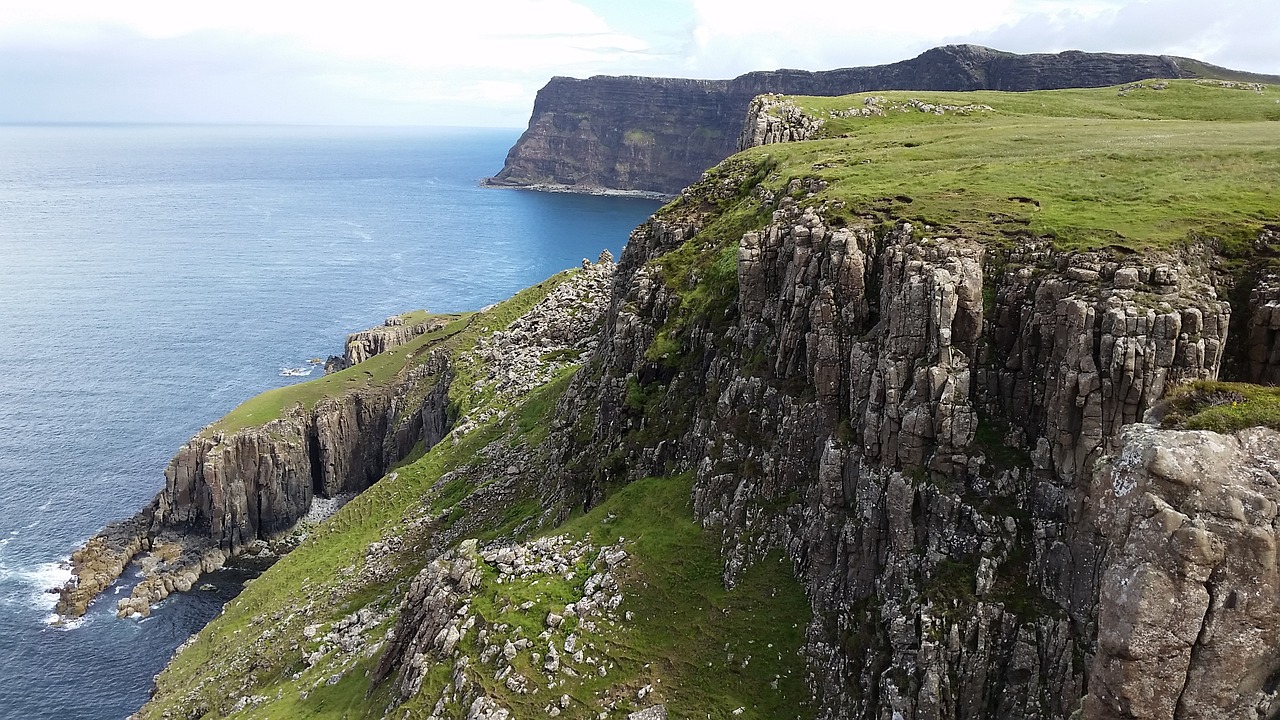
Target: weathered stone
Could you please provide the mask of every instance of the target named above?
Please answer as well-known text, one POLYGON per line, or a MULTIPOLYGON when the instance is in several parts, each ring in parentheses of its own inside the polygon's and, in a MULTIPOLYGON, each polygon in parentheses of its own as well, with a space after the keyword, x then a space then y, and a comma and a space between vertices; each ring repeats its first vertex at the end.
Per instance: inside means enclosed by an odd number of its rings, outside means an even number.
POLYGON ((1084 702, 1085 719, 1171 720, 1175 718, 1226 719, 1273 715, 1280 707, 1274 679, 1280 671, 1280 563, 1276 551, 1280 533, 1274 525, 1280 503, 1280 433, 1256 427, 1229 437, 1206 432, 1159 431, 1142 424, 1126 429, 1122 451, 1098 469, 1091 498, 1098 509, 1096 524, 1110 545, 1099 590, 1098 649, 1090 674, 1090 691, 1084 702))

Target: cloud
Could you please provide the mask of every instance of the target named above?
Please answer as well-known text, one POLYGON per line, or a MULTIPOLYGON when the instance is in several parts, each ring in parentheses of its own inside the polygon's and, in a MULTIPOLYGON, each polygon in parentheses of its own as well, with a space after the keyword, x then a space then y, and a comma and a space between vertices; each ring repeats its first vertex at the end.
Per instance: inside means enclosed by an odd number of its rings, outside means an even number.
POLYGON ((614 30, 591 9, 570 0, 499 0, 445 5, 382 0, 359 3, 223 0, 217 3, 181 3, 128 0, 113 2, 6 0, 6 13, 0 16, 0 85, 9 101, 0 111, 0 121, 47 120, 317 122, 392 124, 522 124, 537 89, 552 75, 604 73, 634 56, 643 65, 649 48, 643 39, 614 30))
POLYGON ((692 0, 696 20, 679 69, 684 74, 727 78, 750 70, 783 67, 818 69, 887 63, 909 58, 930 47, 951 43, 975 43, 1016 52, 1048 52, 1068 49, 1186 55, 1229 66, 1261 72, 1280 72, 1280 4, 1264 0, 1144 0, 975 0, 963 2, 856 0, 810 0, 791 11, 780 10, 775 0, 692 0))
POLYGON ((79 0, 6 0, 6 14, 0 18, 0 34, 30 37, 56 36, 78 28, 112 28, 148 40, 174 39, 216 32, 262 41, 285 42, 332 59, 356 63, 372 62, 426 70, 462 67, 505 67, 516 63, 529 68, 558 66, 599 60, 595 53, 603 53, 606 61, 616 50, 639 51, 645 48, 644 40, 614 31, 592 10, 571 0, 490 0, 467 3, 416 3, 399 0, 363 0, 359 3, 324 0, 220 0, 215 3, 182 3, 152 0, 118 0, 108 3, 79 0))
POLYGON ((789 7, 772 0, 651 0, 642 6, 607 0, 501 0, 450 4, 388 0, 222 0, 212 3, 178 3, 171 0, 5 0, 0 33, 0 121, 294 122, 388 124, 523 125, 537 90, 553 75, 630 74, 725 78, 753 70, 786 67, 820 69, 895 62, 944 43, 972 42, 1021 53, 1070 49, 1181 54, 1240 69, 1280 73, 1280 4, 1262 0, 973 0, 961 3, 914 0, 811 0, 789 7))
POLYGON ((819 69, 883 63, 904 59, 938 43, 938 39, 948 34, 973 32, 998 26, 1003 21, 1016 19, 1013 0, 973 0, 966 2, 886 2, 813 0, 796 7, 795 12, 780 11, 777 3, 770 0, 692 0, 697 15, 688 65, 692 70, 706 70, 723 77, 751 70, 784 67, 819 69))
POLYGON ((1069 6, 1055 7, 1023 15, 1018 20, 977 36, 978 41, 1003 49, 1020 52, 1040 52, 1069 49, 1116 52, 1133 52, 1187 56, 1236 69, 1280 74, 1280 4, 1248 0, 1219 0, 1211 4, 1198 0, 1148 0, 1144 2, 1117 2, 1094 8, 1094 12, 1082 13, 1069 6))

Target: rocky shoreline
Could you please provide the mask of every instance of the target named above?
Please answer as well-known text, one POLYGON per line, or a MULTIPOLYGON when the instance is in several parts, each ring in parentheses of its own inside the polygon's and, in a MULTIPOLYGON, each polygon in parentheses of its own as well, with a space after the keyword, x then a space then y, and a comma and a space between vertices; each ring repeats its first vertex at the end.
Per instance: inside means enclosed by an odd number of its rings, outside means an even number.
MULTIPOLYGON (((71 555, 72 576, 60 590, 56 611, 60 621, 79 616, 135 562, 144 577, 117 605, 118 616, 148 616, 153 605, 174 592, 190 591, 203 575, 241 557, 254 566, 267 564, 300 542, 307 529, 338 509, 342 503, 381 478, 384 472, 419 446, 429 448, 449 434, 455 422, 466 425, 475 419, 449 417, 447 391, 455 370, 449 354, 429 344, 419 351, 424 360, 407 364, 398 380, 382 388, 363 388, 324 398, 311 407, 295 406, 273 421, 228 433, 207 427, 180 449, 165 471, 166 487, 134 518, 110 524, 71 555)), ((615 266, 607 249, 595 263, 587 261, 505 331, 484 333, 471 363, 489 366, 481 381, 508 395, 525 392, 594 347, 593 329, 606 306, 615 266)), ((409 324, 397 315, 379 327, 348 336, 345 355, 329 359, 334 373, 433 332, 448 340, 444 320, 433 318, 409 324)))
POLYGON ((542 192, 612 197, 620 197, 644 199, 666 202, 676 198, 678 194, 655 191, 624 189, 617 189, 593 186, 584 186, 550 183, 523 183, 499 180, 493 176, 485 179, 482 183, 485 187, 526 190, 542 192))

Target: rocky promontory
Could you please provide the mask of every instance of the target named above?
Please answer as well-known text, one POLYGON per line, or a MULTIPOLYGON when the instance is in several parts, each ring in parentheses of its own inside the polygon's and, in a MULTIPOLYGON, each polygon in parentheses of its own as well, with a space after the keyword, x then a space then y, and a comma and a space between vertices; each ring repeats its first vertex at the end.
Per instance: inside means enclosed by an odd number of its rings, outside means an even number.
POLYGON ((324 365, 325 373, 338 372, 390 349, 404 344, 421 334, 441 329, 448 323, 440 317, 429 317, 422 319, 403 316, 393 316, 386 319, 381 326, 350 334, 346 339, 343 356, 330 356, 324 365))
MULTIPOLYGON (((1021 91, 1118 85, 1152 78, 1233 77, 1248 75, 1177 57, 1071 51, 1053 54, 1015 54, 972 45, 955 45, 931 49, 912 59, 886 65, 815 72, 786 70, 752 72, 727 81, 623 76, 596 76, 583 80, 557 76, 537 93, 528 128, 509 152, 502 170, 488 182, 504 186, 527 186, 583 192, 634 191, 674 195, 711 166, 736 151, 748 106, 755 96, 770 93, 830 96, 881 90, 925 90, 948 91, 985 90, 1021 91)), ((1265 82, 1278 82, 1280 78, 1249 76, 1265 82)))
MULTIPOLYGON (((165 487, 146 508, 129 520, 111 524, 72 554, 73 577, 61 590, 57 610, 60 616, 78 616, 135 561, 144 577, 118 605, 120 615, 149 615, 151 605, 172 593, 190 590, 199 578, 252 547, 286 534, 308 515, 315 499, 346 499, 374 484, 396 463, 441 441, 459 418, 451 416, 449 390, 456 369, 450 352, 457 337, 466 334, 476 316, 430 316, 411 324, 396 316, 377 328, 349 335, 341 365, 324 379, 293 388, 328 383, 319 399, 286 404, 275 418, 237 428, 239 411, 202 430, 178 451, 165 470, 165 487), (356 378, 374 373, 367 360, 401 349, 385 382, 359 382, 356 378)), ((536 288, 547 296, 517 319, 507 333, 485 334, 477 353, 496 362, 486 365, 503 392, 526 391, 595 343, 589 331, 599 316, 614 265, 607 250, 596 263, 586 262, 573 277, 563 276, 536 288), (561 353, 554 361, 539 360, 549 353, 561 353)))
POLYGON ((1065 93, 922 97, 916 91, 836 98, 763 99, 746 150, 710 170, 633 233, 615 270, 584 292, 563 284, 514 310, 491 309, 471 322, 471 340, 450 350, 452 427, 431 450, 372 485, 256 581, 169 664, 141 717, 295 716, 333 712, 441 719, 728 717, 744 720, 1160 720, 1275 716, 1280 684, 1280 636, 1274 631, 1279 460, 1273 450, 1280 425, 1280 389, 1253 384, 1278 374, 1276 301, 1280 278, 1280 113, 1269 88, 1240 88, 1174 81, 1065 93), (586 297, 598 300, 601 313, 580 317, 586 297))

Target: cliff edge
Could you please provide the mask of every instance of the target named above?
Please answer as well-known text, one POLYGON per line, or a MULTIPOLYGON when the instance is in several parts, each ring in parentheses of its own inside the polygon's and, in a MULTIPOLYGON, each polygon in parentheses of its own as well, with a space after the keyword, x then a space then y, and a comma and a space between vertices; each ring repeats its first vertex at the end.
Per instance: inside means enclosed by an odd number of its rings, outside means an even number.
POLYGON ((1271 85, 1177 80, 1043 94, 887 92, 847 97, 776 97, 760 111, 764 138, 813 139, 757 145, 719 164, 633 233, 593 313, 532 302, 499 321, 473 321, 474 336, 453 350, 448 402, 457 419, 441 442, 363 491, 262 576, 172 659, 140 717, 294 717, 338 712, 375 717, 594 718, 732 717, 750 719, 1232 718, 1275 714, 1280 640, 1272 630, 1277 563, 1275 430, 1280 424, 1280 392, 1254 384, 1280 372, 1280 234, 1280 114, 1271 85), (550 328, 574 319, 579 342, 549 349, 550 328))
POLYGON ((538 92, 527 130, 509 152, 502 170, 488 182, 492 184, 587 192, 620 191, 673 196, 708 168, 736 151, 748 104, 755 96, 767 93, 832 96, 879 90, 971 91, 976 90, 1022 91, 1118 85, 1153 78, 1209 77, 1277 83, 1280 78, 1249 75, 1178 57, 1075 52, 1017 55, 970 44, 933 48, 912 59, 882 66, 858 67, 818 72, 786 70, 752 72, 730 80, 696 80, 665 78, 596 76, 583 80, 557 76, 538 92))

